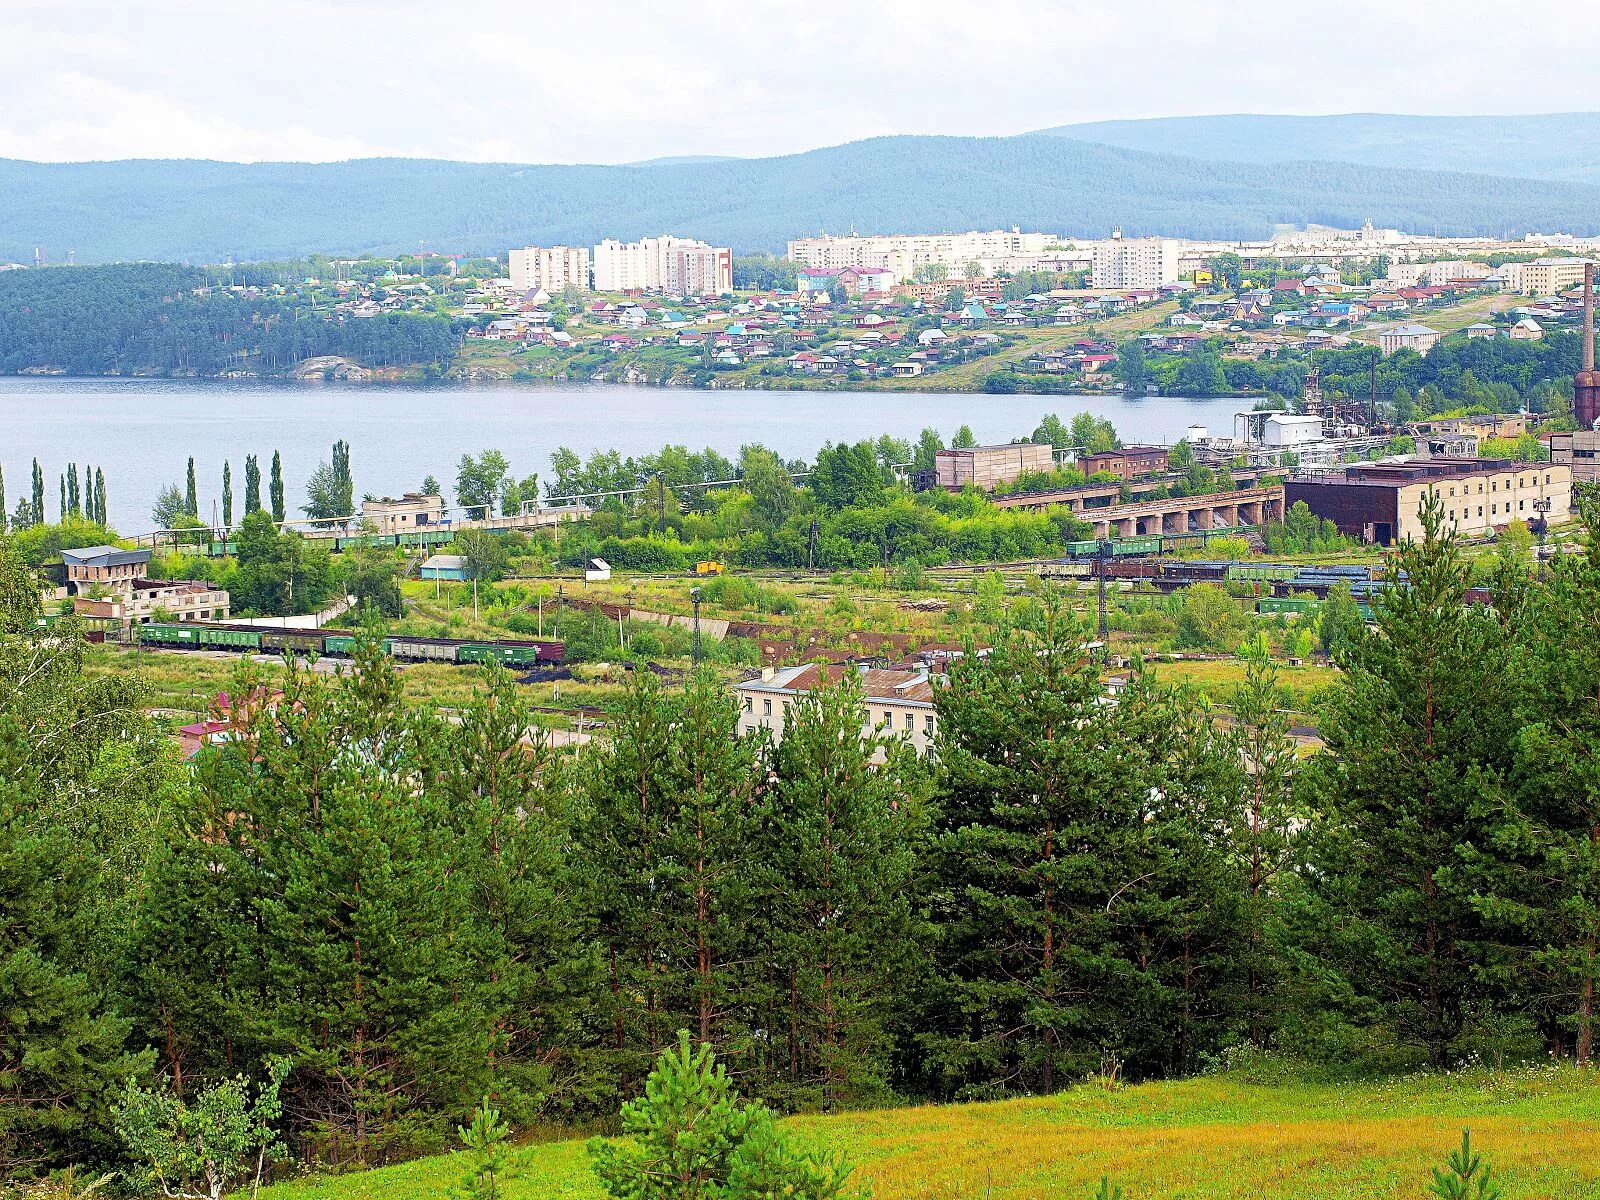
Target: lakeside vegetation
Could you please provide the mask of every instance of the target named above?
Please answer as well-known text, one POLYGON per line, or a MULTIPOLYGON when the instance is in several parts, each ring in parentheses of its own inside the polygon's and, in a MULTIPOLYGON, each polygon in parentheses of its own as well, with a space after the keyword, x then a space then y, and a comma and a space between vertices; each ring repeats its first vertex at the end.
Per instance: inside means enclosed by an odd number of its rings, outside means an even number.
MULTIPOLYGON (((449 717, 404 701, 403 676, 371 649, 342 677, 302 671, 256 678, 285 690, 283 702, 240 714, 238 735, 201 753, 190 775, 144 718, 140 674, 98 672, 68 622, 37 632, 35 584, 7 545, 0 763, 8 778, 0 867, 15 902, 0 947, 43 1019, 3 1027, 32 1065, 9 1079, 1 1143, 12 1175, 60 1163, 115 1164, 114 1095, 130 1075, 189 1096, 238 1070, 259 1081, 273 1058, 289 1057, 282 1131, 293 1157, 331 1166, 377 1165, 440 1149, 487 1094, 519 1130, 606 1121, 681 1027, 713 1046, 745 1093, 786 1112, 1062 1092, 1084 1079, 1177 1080, 1247 1053, 1279 1056, 1288 1074, 1363 1080, 1480 1060, 1502 1065, 1593 1054, 1594 1012, 1585 986, 1595 889, 1580 850, 1590 833, 1591 704, 1600 551, 1562 557, 1540 583, 1524 556, 1498 563, 1495 607, 1465 605, 1470 566, 1431 513, 1429 540, 1400 552, 1411 585, 1377 600, 1376 629, 1345 628, 1316 707, 1327 751, 1303 761, 1291 743, 1277 670, 1246 634, 1243 682, 1222 681, 1230 716, 1135 662, 1114 705, 1069 594, 1047 584, 1019 595, 981 585, 969 626, 994 648, 954 663, 931 761, 881 731, 863 731, 850 680, 798 703, 781 743, 731 737, 739 715, 721 676, 691 673, 683 691, 641 671, 613 695, 605 740, 566 754, 517 744, 535 717, 521 688, 494 674, 449 717), (69 1036, 78 1050, 70 1065, 48 1053, 69 1036)), ((1347 1164, 1352 1187, 1409 1160, 1362 1154, 1347 1164)), ((1439 1142, 1437 1120, 1389 1152, 1439 1142)))

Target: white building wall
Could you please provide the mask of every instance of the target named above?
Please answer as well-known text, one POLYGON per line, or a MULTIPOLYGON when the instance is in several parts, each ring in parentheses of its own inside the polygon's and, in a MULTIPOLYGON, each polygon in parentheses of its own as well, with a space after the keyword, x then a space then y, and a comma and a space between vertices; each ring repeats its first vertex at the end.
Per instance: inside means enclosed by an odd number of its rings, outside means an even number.
POLYGON ((1113 239, 1095 244, 1092 273, 1092 287, 1106 289, 1155 289, 1177 281, 1179 276, 1181 244, 1174 239, 1141 238, 1137 239, 1113 239))
POLYGON ((589 249, 582 247, 530 247, 510 250, 510 278, 519 291, 541 288, 553 295, 570 287, 588 290, 590 283, 589 249))

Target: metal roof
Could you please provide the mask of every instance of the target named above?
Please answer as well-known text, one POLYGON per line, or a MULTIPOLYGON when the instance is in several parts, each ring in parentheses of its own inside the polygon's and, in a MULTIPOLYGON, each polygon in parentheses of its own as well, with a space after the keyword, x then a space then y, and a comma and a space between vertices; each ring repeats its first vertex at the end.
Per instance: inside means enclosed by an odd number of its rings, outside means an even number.
POLYGON ((61 550, 62 562, 74 565, 106 567, 149 563, 152 553, 147 550, 125 550, 109 545, 61 550))

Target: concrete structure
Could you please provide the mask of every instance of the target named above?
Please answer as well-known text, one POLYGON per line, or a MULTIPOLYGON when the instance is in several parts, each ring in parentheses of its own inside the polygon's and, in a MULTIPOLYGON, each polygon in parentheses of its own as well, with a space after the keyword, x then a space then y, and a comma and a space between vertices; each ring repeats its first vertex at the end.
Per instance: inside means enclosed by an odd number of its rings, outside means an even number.
POLYGON ((1380 347, 1383 355, 1388 356, 1402 349, 1412 349, 1421 354, 1427 354, 1443 335, 1438 331, 1421 324, 1402 324, 1380 331, 1380 347))
POLYGON ((82 617, 118 622, 125 626, 147 623, 159 616, 179 621, 226 620, 230 611, 230 594, 206 581, 174 580, 153 580, 143 577, 152 556, 149 550, 126 550, 106 545, 62 550, 67 595, 72 598, 74 612, 82 617))
POLYGON ((1552 463, 1565 466, 1571 471, 1573 482, 1600 483, 1600 432, 1591 429, 1570 433, 1554 433, 1548 436, 1552 463))
POLYGON ((594 290, 604 292, 663 291, 681 295, 719 295, 732 290, 731 249, 710 247, 707 243, 668 235, 627 243, 608 238, 593 248, 592 267, 594 290))
POLYGON ((1180 243, 1176 240, 1159 238, 1124 239, 1117 233, 1110 240, 1096 244, 1094 249, 1091 284, 1096 289, 1156 289, 1179 280, 1180 243))
POLYGON ((1054 453, 1052 445, 1040 443, 1015 443, 1003 445, 944 450, 938 452, 935 465, 935 485, 947 490, 958 491, 969 485, 992 492, 998 484, 1011 482, 1025 471, 1051 472, 1054 468, 1054 453))
POLYGON ((407 492, 399 499, 385 498, 364 501, 362 507, 362 522, 371 524, 377 533, 386 535, 407 533, 438 526, 444 521, 444 504, 441 496, 407 492))
POLYGON ((1595 312, 1593 264, 1587 264, 1582 275, 1583 295, 1583 318, 1581 338, 1580 367, 1574 378, 1574 416, 1579 431, 1590 431, 1600 426, 1600 373, 1595 370, 1594 322, 1595 312))
MULTIPOLYGON (((1259 525, 1271 521, 1281 521, 1285 510, 1283 485, 1244 489, 1201 496, 1142 501, 1115 505, 1100 509, 1088 508, 1079 513, 1080 518, 1093 524, 1094 538, 1125 537, 1159 534, 1178 534, 1222 528, 1259 525)), ((1004 507, 1028 507, 1018 504, 1004 507)))
POLYGON ((1076 461, 1077 468, 1087 477, 1097 474, 1111 474, 1125 481, 1165 472, 1169 469, 1169 453, 1165 448, 1150 446, 1128 446, 1117 450, 1080 456, 1076 461))
POLYGON ((514 285, 521 291, 540 288, 553 296, 570 287, 586 291, 590 288, 590 251, 584 247, 530 247, 511 250, 509 254, 509 275, 514 285))
POLYGON ((1335 523, 1342 534, 1383 545, 1423 536, 1419 513, 1427 495, 1436 494, 1443 505, 1447 522, 1462 534, 1485 534, 1519 520, 1528 521, 1538 516, 1544 504, 1549 521, 1560 522, 1571 515, 1572 466, 1553 463, 1522 463, 1488 459, 1436 459, 1410 462, 1352 464, 1339 473, 1290 480, 1284 495, 1289 507, 1303 500, 1314 515, 1335 523))
POLYGON ((747 736, 767 729, 775 741, 781 741, 790 708, 813 689, 837 682, 846 672, 857 671, 863 691, 862 733, 888 733, 908 740, 920 756, 931 756, 937 725, 932 679, 926 669, 881 669, 849 665, 804 664, 780 669, 764 668, 760 676, 737 685, 739 732, 747 736))
POLYGON ((890 269, 898 281, 911 280, 922 267, 943 267, 951 278, 967 277, 971 264, 977 264, 981 275, 992 276, 1003 270, 1037 270, 1058 239, 1052 234, 1024 233, 1015 228, 1009 231, 859 236, 822 236, 789 241, 786 256, 800 268, 876 267, 890 269))
POLYGON ((1521 264, 1522 285, 1519 290, 1528 295, 1541 296, 1551 296, 1581 284, 1585 277, 1585 268, 1592 265, 1590 260, 1572 257, 1547 257, 1521 264))
POLYGON ((1262 444, 1275 450, 1293 449, 1321 441, 1324 436, 1324 419, 1319 416, 1274 413, 1262 423, 1262 444))

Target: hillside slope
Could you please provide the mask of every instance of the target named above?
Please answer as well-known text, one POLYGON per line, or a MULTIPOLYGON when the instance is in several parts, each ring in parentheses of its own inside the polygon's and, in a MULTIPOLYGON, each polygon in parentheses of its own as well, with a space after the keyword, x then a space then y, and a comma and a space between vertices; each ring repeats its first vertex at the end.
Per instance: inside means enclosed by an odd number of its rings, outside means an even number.
POLYGON ((1027 136, 1015 138, 888 137, 782 157, 663 166, 529 166, 393 159, 314 164, 136 160, 63 165, 0 160, 0 260, 30 261, 37 245, 59 262, 73 249, 79 262, 137 259, 213 261, 287 256, 300 253, 414 250, 421 243, 443 252, 490 252, 525 243, 590 243, 603 236, 631 237, 669 231, 748 249, 780 249, 787 238, 823 230, 904 231, 1020 226, 1096 237, 1118 224, 1130 235, 1153 232, 1193 236, 1263 236, 1277 223, 1359 224, 1362 219, 1431 232, 1496 233, 1534 228, 1600 232, 1600 186, 1312 162, 1244 165, 1088 144, 1064 137, 1027 136))
POLYGON ((1600 113, 1564 113, 1523 116, 1420 116, 1356 113, 1324 116, 1291 116, 1246 114, 1092 122, 1046 129, 1041 133, 1147 152, 1160 152, 1253 163, 1314 160, 1600 183, 1600 113))
MULTIPOLYGON (((1563 1067, 1537 1070, 1421 1077, 1368 1085, 1254 1085, 1226 1076, 1141 1086, 1110 1093, 1087 1086, 1059 1096, 987 1104, 901 1109, 796 1120, 806 1135, 851 1154, 877 1200, 1072 1200, 1092 1196, 1102 1174, 1113 1175, 1131 1200, 1343 1200, 1421 1197, 1428 1171, 1457 1143, 1463 1123, 1505 1187, 1503 1200, 1593 1200, 1600 1195, 1600 1129, 1592 1120, 1600 1099, 1600 1080, 1563 1067)), ((467 1168, 459 1157, 438 1157, 372 1172, 278 1186, 263 1193, 267 1200, 444 1200, 467 1168)), ((580 1141, 527 1146, 514 1154, 515 1177, 505 1189, 506 1200, 602 1200, 580 1141)))

